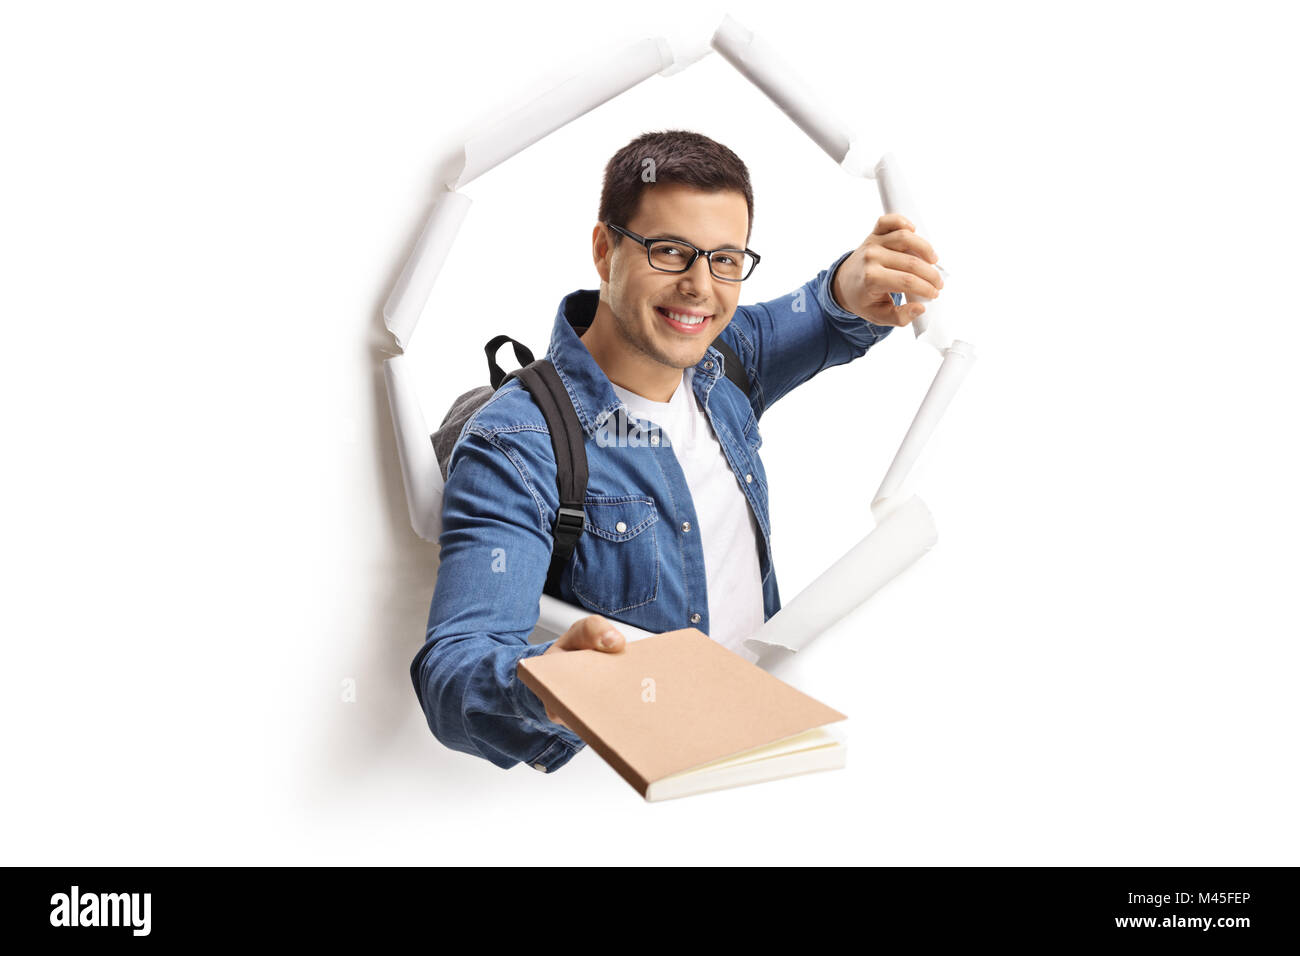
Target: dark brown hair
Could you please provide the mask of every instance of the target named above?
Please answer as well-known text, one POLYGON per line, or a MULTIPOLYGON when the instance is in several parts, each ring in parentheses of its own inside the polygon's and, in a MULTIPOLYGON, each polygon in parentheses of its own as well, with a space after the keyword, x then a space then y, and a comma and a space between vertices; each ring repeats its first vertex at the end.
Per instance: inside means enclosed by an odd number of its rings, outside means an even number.
MULTIPOLYGON (((708 191, 734 190, 743 194, 747 205, 748 219, 746 246, 752 234, 753 218, 753 195, 747 168, 742 160, 729 148, 702 134, 687 130, 665 130, 644 133, 619 150, 606 164, 598 214, 599 221, 623 226, 636 215, 643 191, 658 184, 677 183, 708 191), (653 181, 643 181, 643 175, 653 168, 653 181)), ((616 247, 624 237, 611 229, 613 243, 616 247)))

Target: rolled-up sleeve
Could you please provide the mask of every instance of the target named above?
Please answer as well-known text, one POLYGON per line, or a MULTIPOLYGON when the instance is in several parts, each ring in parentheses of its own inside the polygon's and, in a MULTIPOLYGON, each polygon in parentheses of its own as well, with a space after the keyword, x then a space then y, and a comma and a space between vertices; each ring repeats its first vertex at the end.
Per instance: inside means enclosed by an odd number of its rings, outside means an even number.
POLYGON ((544 704, 517 678, 517 661, 544 653, 554 642, 528 644, 539 617, 539 603, 551 557, 553 539, 524 463, 498 435, 470 430, 456 446, 445 485, 439 568, 423 646, 412 661, 410 673, 417 697, 434 737, 451 749, 483 757, 499 767, 509 768, 522 761, 549 773, 566 763, 585 744, 577 735, 546 718, 544 704))

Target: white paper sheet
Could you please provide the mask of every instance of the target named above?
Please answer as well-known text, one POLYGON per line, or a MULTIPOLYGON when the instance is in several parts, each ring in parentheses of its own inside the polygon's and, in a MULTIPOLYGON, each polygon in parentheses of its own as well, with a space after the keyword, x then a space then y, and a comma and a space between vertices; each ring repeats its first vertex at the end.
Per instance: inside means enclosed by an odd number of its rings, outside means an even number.
POLYGON ((711 42, 721 55, 774 102, 778 107, 838 164, 845 159, 852 138, 844 124, 827 109, 800 80, 796 71, 768 44, 730 16, 726 16, 715 32, 711 42))
POLYGON ((435 202, 423 230, 383 308, 386 328, 393 334, 399 348, 406 349, 449 250, 457 235, 470 205, 470 198, 453 191, 445 191, 435 202))
POLYGON ((441 511, 444 483, 433 445, 413 388, 405 369, 404 357, 399 355, 384 360, 384 372, 400 464, 412 527, 425 540, 437 542, 441 531, 441 511))

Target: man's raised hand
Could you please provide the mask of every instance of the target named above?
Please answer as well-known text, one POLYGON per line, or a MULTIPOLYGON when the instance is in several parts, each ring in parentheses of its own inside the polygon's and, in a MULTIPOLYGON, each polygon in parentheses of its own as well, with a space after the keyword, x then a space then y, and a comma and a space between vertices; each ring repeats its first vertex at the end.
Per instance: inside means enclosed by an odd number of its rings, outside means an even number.
POLYGON ((942 276, 934 265, 939 259, 930 244, 916 233, 914 225, 901 214, 891 213, 880 217, 873 232, 836 270, 832 288, 834 298, 843 308, 877 325, 903 327, 925 311, 923 303, 911 302, 895 307, 890 293, 903 293, 928 299, 937 298, 943 285, 942 276))

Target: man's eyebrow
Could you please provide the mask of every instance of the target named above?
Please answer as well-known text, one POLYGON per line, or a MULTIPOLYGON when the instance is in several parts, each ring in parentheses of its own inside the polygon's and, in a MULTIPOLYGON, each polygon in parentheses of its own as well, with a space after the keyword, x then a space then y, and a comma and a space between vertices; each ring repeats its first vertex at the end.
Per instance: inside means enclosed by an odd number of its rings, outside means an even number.
MULTIPOLYGON (((679 235, 668 233, 656 233, 648 235, 648 238, 656 238, 669 239, 684 242, 700 247, 691 240, 679 235)), ((728 244, 714 248, 743 250, 745 248, 743 244, 728 244)))

